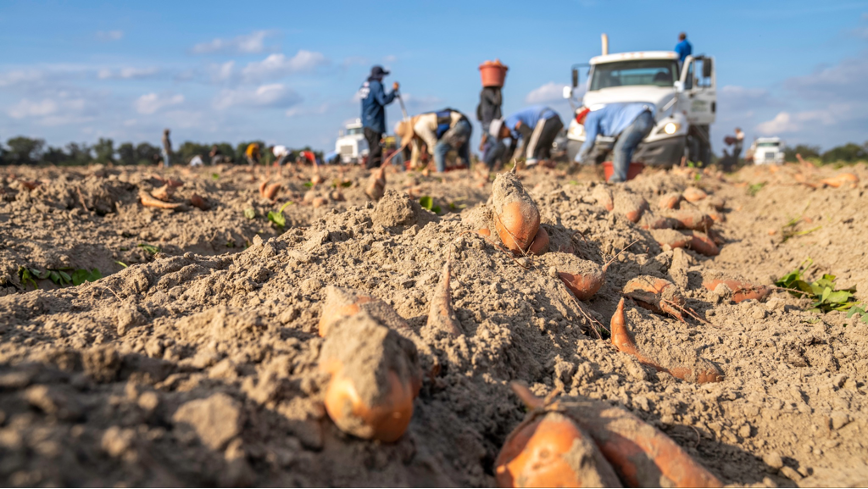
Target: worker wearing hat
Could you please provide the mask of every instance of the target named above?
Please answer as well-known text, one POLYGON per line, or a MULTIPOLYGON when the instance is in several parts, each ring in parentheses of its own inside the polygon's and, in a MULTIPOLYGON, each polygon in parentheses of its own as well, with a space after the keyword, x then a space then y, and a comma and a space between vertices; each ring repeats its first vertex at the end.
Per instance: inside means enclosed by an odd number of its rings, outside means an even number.
POLYGON ((392 103, 398 92, 399 86, 398 82, 393 82, 393 90, 387 94, 384 90, 382 80, 390 72, 377 65, 372 67, 370 75, 360 88, 358 95, 361 100, 361 119, 365 138, 369 147, 369 154, 366 166, 369 169, 379 167, 382 162, 382 151, 381 142, 382 136, 386 131, 385 106, 392 103))
POLYGON ((520 149, 514 153, 514 158, 525 156, 527 166, 533 166, 540 160, 546 160, 551 158, 551 149, 554 141, 563 126, 561 119, 555 111, 548 107, 539 105, 526 108, 513 114, 505 119, 497 119, 492 122, 489 128, 490 135, 499 139, 512 138, 511 149, 516 148, 518 141, 523 141, 520 149))
POLYGON ((613 149, 612 163, 614 171, 609 180, 610 183, 623 182, 627 180, 627 174, 632 157, 637 147, 650 133, 655 124, 654 112, 656 108, 651 104, 640 102, 630 103, 612 103, 593 111, 587 107, 580 107, 576 112, 576 119, 577 123, 584 125, 585 141, 576 158, 579 163, 589 163, 589 156, 593 148, 598 135, 617 138, 613 149))
POLYGON ((400 122, 395 127, 395 133, 401 140, 401 150, 410 147, 412 151, 411 162, 412 167, 417 167, 421 153, 421 145, 425 144, 429 155, 433 155, 437 171, 443 173, 446 169, 446 157, 450 150, 455 149, 459 157, 469 168, 470 164, 470 157, 469 142, 472 131, 472 126, 466 116, 457 110, 447 108, 440 111, 421 114, 400 122))

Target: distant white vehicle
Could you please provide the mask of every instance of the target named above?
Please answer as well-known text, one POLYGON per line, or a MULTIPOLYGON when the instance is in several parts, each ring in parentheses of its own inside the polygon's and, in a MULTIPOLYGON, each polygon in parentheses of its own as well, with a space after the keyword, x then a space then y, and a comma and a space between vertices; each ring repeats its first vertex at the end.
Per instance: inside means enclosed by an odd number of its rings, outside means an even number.
POLYGON ((768 137, 764 138, 759 138, 754 141, 746 153, 746 157, 752 160, 754 164, 758 165, 769 164, 780 165, 784 163, 784 151, 785 143, 779 137, 768 137))
POLYGON ((354 121, 346 125, 344 130, 339 132, 339 136, 336 142, 335 150, 340 156, 341 164, 352 164, 360 162, 361 159, 368 155, 369 151, 368 145, 364 136, 363 127, 360 119, 355 119, 354 121))

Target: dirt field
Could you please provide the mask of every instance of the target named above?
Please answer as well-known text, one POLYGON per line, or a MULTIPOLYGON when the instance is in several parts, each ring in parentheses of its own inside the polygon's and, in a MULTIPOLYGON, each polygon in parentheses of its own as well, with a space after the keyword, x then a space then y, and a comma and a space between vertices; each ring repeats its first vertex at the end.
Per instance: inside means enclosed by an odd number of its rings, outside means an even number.
POLYGON ((593 171, 574 175, 541 169, 518 173, 540 210, 552 246, 543 256, 515 258, 503 250, 495 232, 488 238, 478 234, 492 185, 467 170, 427 176, 417 173, 387 173, 386 197, 376 204, 365 196, 368 171, 324 169, 324 183, 308 188, 311 169, 269 175, 283 185, 274 203, 259 196, 263 176, 241 167, 155 171, 95 166, 75 169, 0 167, 0 481, 4 486, 329 485, 494 486, 494 462, 507 436, 522 420, 526 411, 507 383, 519 379, 541 397, 556 389, 621 406, 664 432, 725 484, 737 486, 868 486, 868 325, 837 311, 820 315, 803 310, 810 303, 777 289, 765 300, 734 303, 724 289, 706 290, 703 281, 722 276, 767 286, 811 257, 810 279, 834 273, 841 288, 855 286, 858 300, 868 300, 868 255, 861 236, 868 233, 868 165, 843 169, 747 168, 728 176, 691 170, 650 171, 616 189, 614 213, 598 204, 602 183, 593 171), (395 444, 362 440, 339 431, 322 407, 329 376, 318 368, 326 341, 317 334, 328 286, 347 287, 389 303, 410 327, 399 331, 416 345, 422 366, 438 365, 424 379, 407 432, 395 444), (725 375, 722 382, 696 384, 650 368, 597 337, 598 324, 608 325, 626 282, 643 274, 672 281, 701 320, 655 314, 627 300, 626 318, 640 348, 665 361, 710 360, 725 375), (642 226, 650 215, 661 216, 660 196, 690 187, 702 188, 710 197, 681 207, 713 214, 721 252, 716 257, 662 245, 642 226), (433 291, 448 257, 452 257, 452 298, 463 335, 453 339, 425 328, 433 291), (592 299, 577 302, 555 273, 574 256, 602 265, 612 259, 603 287, 592 299), (60 287, 47 278, 23 283, 21 267, 39 272, 99 269, 102 280, 60 287), (184 182, 174 193, 177 210, 143 208, 138 195, 158 189, 170 178, 184 182), (635 225, 619 211, 619 200, 641 196, 651 205, 644 220, 635 225), (861 181, 841 188, 808 186, 842 171, 854 172, 861 181), (285 232, 280 233, 265 216, 287 203, 285 232), (439 215, 417 205, 421 196, 432 196, 439 215), (189 205, 194 192, 205 199, 207 211, 189 205))

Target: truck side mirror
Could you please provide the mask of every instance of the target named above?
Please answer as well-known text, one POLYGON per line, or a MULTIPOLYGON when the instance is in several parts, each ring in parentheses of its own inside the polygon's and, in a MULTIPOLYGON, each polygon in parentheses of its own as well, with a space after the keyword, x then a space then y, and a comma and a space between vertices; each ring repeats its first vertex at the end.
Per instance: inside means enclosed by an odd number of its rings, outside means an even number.
POLYGON ((674 87, 676 92, 683 92, 684 88, 684 83, 681 81, 675 81, 674 83, 674 87))
POLYGON ((578 87, 579 77, 578 69, 577 68, 573 68, 571 73, 572 77, 572 87, 574 88, 578 87))
POLYGON ((704 78, 711 78, 713 69, 712 64, 712 58, 703 58, 702 74, 704 78))
POLYGON ((565 87, 564 85, 562 94, 564 99, 569 99, 572 97, 572 93, 573 91, 572 87, 566 86, 565 87))

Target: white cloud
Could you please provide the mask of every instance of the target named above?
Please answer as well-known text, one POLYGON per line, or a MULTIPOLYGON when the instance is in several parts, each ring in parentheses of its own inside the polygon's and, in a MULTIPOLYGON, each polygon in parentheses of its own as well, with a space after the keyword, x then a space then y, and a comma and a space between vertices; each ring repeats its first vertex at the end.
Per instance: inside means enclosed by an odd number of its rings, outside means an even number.
POLYGON ((98 31, 96 34, 96 38, 101 41, 116 41, 122 39, 124 35, 124 32, 120 30, 114 30, 110 31, 98 31))
POLYGON ((27 99, 22 99, 19 103, 11 107, 8 111, 9 116, 15 119, 21 119, 27 117, 34 117, 50 115, 58 110, 58 105, 54 100, 46 99, 39 101, 31 101, 27 99))
MULTIPOLYGON (((549 82, 529 92, 524 101, 529 104, 549 104, 564 101, 563 94, 563 89, 565 85, 563 83, 549 82)), ((581 98, 581 93, 577 93, 575 97, 581 98)), ((578 90, 583 90, 583 88, 579 88, 578 90)))
POLYGON ((4 87, 17 85, 30 84, 44 80, 45 73, 40 70, 30 69, 28 70, 14 70, 2 73, 0 73, 0 87, 4 87))
POLYGON ((221 110, 234 106, 241 105, 260 107, 289 107, 301 102, 301 98, 296 92, 282 84, 270 84, 260 86, 255 89, 250 89, 222 90, 214 100, 213 104, 216 109, 221 110))
POLYGON ((855 100, 866 100, 865 80, 868 76, 868 52, 863 52, 861 57, 845 59, 835 65, 819 69, 809 75, 793 77, 785 80, 783 84, 784 88, 806 99, 825 102, 832 101, 849 102, 855 100))
POLYGON ((126 67, 115 70, 107 69, 98 70, 97 77, 102 80, 111 79, 137 79, 146 78, 158 74, 160 70, 155 67, 144 68, 126 67))
POLYGON ((332 105, 328 103, 324 103, 320 105, 313 107, 294 107, 287 110, 285 114, 286 116, 291 118, 294 117, 315 115, 319 115, 327 113, 328 111, 332 109, 332 105))
POLYGON ((238 36, 232 39, 226 39, 216 38, 211 41, 197 44, 192 48, 192 53, 197 54, 228 53, 255 54, 265 50, 264 40, 273 34, 269 31, 261 30, 245 35, 238 36))
POLYGON ((763 122, 757 125, 757 131, 765 135, 773 135, 799 132, 812 129, 820 125, 829 126, 850 118, 850 111, 845 107, 834 105, 824 109, 797 112, 793 113, 784 111, 779 113, 771 120, 763 122))
POLYGON ((243 68, 241 73, 244 79, 249 80, 259 80, 279 78, 288 75, 297 73, 310 72, 321 66, 329 64, 329 60, 321 53, 304 50, 299 50, 293 57, 288 58, 282 53, 271 54, 262 61, 249 63, 246 67, 243 68))
POLYGON ((163 108, 183 103, 185 99, 183 95, 179 94, 171 96, 165 95, 160 95, 156 93, 149 93, 141 96, 134 102, 134 106, 137 112, 141 114, 153 114, 163 108))

